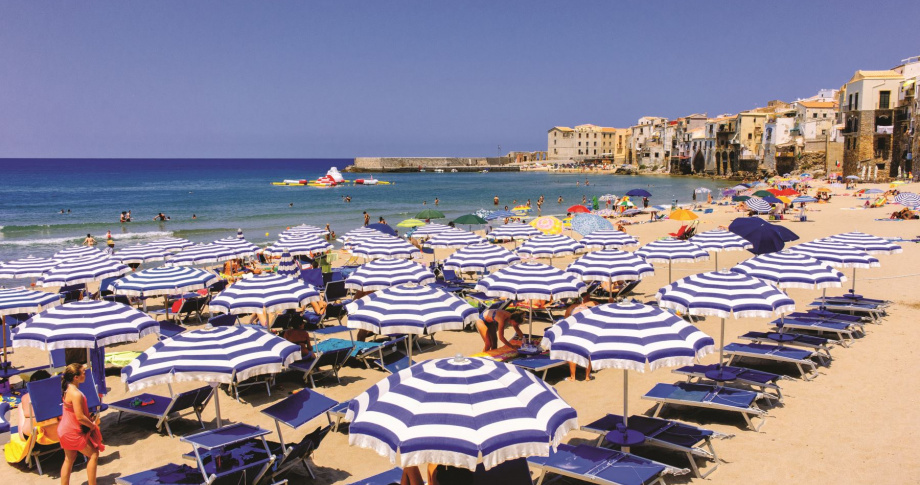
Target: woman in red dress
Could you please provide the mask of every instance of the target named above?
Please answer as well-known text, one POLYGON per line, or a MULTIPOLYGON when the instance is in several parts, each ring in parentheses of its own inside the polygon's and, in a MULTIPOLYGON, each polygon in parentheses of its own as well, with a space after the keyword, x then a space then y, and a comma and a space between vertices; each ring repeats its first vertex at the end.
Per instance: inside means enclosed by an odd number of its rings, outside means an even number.
POLYGON ((67 366, 62 375, 63 409, 63 415, 58 426, 58 432, 61 446, 65 453, 65 458, 61 472, 61 481, 62 485, 68 485, 73 465, 78 452, 86 456, 87 460, 88 485, 96 485, 96 476, 99 453, 104 450, 98 418, 90 414, 85 397, 78 387, 85 379, 86 367, 82 364, 74 363, 67 366))

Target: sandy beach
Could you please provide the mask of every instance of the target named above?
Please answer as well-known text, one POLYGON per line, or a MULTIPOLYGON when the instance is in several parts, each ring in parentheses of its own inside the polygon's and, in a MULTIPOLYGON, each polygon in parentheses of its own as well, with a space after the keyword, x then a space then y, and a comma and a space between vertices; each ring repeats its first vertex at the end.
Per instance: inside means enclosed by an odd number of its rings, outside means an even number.
MULTIPOLYGON (((892 300, 887 318, 867 326, 867 335, 848 348, 834 347, 832 362, 812 382, 794 378, 781 382, 785 403, 769 408, 768 418, 760 432, 748 430, 743 419, 736 414, 669 408, 662 415, 734 436, 714 443, 721 467, 705 481, 712 483, 891 483, 916 481, 920 473, 920 459, 916 455, 920 418, 914 409, 920 395, 920 382, 911 372, 920 366, 920 352, 913 346, 919 341, 911 325, 920 306, 917 289, 920 278, 920 245, 905 241, 902 254, 878 255, 882 267, 857 272, 856 291, 868 297, 892 300)), ((172 462, 181 463, 190 445, 156 432, 152 419, 127 417, 117 424, 117 413, 109 412, 102 416, 102 431, 107 448, 100 458, 99 483, 114 483, 116 478, 172 462)), ((800 236, 799 243, 843 232, 858 230, 875 236, 914 238, 920 236, 920 221, 886 221, 890 213, 902 207, 894 204, 876 209, 862 209, 863 201, 851 196, 835 196, 829 204, 809 204, 808 222, 779 221, 800 236)), ((389 469, 395 465, 372 451, 350 446, 346 426, 328 436, 314 455, 316 484, 345 484, 389 469)), ((611 412, 622 413, 622 371, 600 370, 592 381, 566 382, 567 370, 558 369, 546 378, 577 411, 580 426, 611 412)), ((304 386, 299 373, 282 374, 270 397, 257 388, 244 393, 241 403, 220 392, 221 407, 224 421, 243 422, 274 430, 274 422, 259 411, 304 386)), ((341 385, 329 377, 317 383, 317 391, 337 401, 350 400, 387 375, 383 372, 347 364, 341 371, 341 385)), ((477 353, 483 344, 476 332, 438 332, 439 346, 425 348, 417 360, 477 353)), ((648 373, 630 373, 629 410, 635 414, 651 413, 653 405, 640 397, 657 382, 675 382, 682 379, 667 368, 648 373)), ((0 465, 0 483, 45 484, 58 480, 61 458, 47 460, 43 477, 23 466, 0 465)), ((628 225, 625 230, 638 238, 643 245, 680 228, 679 221, 665 221, 628 225)), ((714 213, 700 215, 698 232, 724 227, 740 214, 731 206, 713 206, 714 213)), ((642 281, 633 297, 641 301, 653 300, 656 290, 667 283, 667 265, 656 264, 656 274, 642 281)), ((727 321, 726 344, 747 331, 768 329, 769 318, 749 318, 727 321)), ((10 356, 16 366, 35 366, 47 361, 47 352, 34 349, 18 349, 10 356)), ((675 263, 674 279, 715 268, 713 260, 693 264, 675 263)), ((110 370, 108 402, 129 396, 115 369, 110 370)), ((820 290, 791 289, 787 291, 801 310, 819 294, 820 290)), ((752 256, 746 250, 719 254, 719 266, 729 267, 752 256)), ((324 416, 295 431, 285 430, 286 441, 297 440, 327 421, 324 416)), ((709 317, 697 323, 698 328, 718 341, 719 318, 709 317)), ((145 350, 156 341, 151 335, 136 343, 110 347, 108 351, 145 350)), ((651 451, 648 456, 679 466, 687 466, 682 455, 651 451)), ((178 435, 198 432, 194 419, 177 420, 172 428, 178 435)), ((572 444, 594 442, 597 435, 573 430, 564 441, 572 444)), ((665 478, 668 483, 703 483, 700 479, 687 475, 665 478)), ((212 404, 204 410, 205 425, 212 429, 217 425, 212 404)), ((299 471, 290 474, 291 483, 305 483, 310 477, 299 471)), ((555 267, 564 268, 574 257, 553 259, 555 267)), ((74 471, 75 483, 85 483, 85 470, 74 471)), ((176 391, 198 387, 200 382, 173 386, 176 391)), ((888 184, 861 184, 859 188, 877 187, 888 191, 888 184)), ((903 185, 900 190, 917 192, 917 184, 903 185)), ((718 353, 703 358, 703 363, 715 363, 718 353)), ((166 394, 164 385, 146 391, 166 394)), ((447 256, 448 250, 437 250, 439 260, 447 256)), ((631 220, 644 222, 649 216, 641 215, 631 220)), ((854 192, 834 189, 835 195, 854 192)), ((714 464, 700 461, 705 470, 714 464)), ((850 278, 852 270, 841 270, 850 278)))

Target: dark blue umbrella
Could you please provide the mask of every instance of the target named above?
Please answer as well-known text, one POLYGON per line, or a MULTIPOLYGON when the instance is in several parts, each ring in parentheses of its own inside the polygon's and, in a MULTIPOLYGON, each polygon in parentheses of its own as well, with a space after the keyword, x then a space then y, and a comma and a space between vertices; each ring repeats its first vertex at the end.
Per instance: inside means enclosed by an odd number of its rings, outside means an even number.
POLYGON ((627 196, 634 197, 650 197, 653 195, 647 191, 643 189, 633 189, 626 193, 627 196))
POLYGON ((486 220, 505 219, 503 218, 517 217, 517 215, 512 212, 505 210, 497 210, 490 213, 484 217, 486 220))
POLYGON ((785 242, 797 240, 799 236, 783 226, 773 225, 762 219, 755 217, 750 217, 746 218, 736 218, 729 226, 728 230, 751 242, 752 247, 748 250, 757 255, 770 253, 782 250, 785 242))
POLYGON ((770 204, 778 204, 783 203, 783 201, 775 197, 771 196, 767 196, 762 198, 762 200, 770 204))
POLYGON ((393 236, 397 236, 397 232, 390 226, 386 224, 380 223, 375 223, 373 224, 369 224, 366 228, 374 229, 388 235, 393 236))

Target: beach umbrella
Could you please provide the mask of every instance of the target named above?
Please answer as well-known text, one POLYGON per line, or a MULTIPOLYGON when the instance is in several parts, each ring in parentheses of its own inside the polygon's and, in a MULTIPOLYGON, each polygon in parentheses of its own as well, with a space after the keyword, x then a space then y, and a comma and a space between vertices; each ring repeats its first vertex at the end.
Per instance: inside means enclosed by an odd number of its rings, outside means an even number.
POLYGON ((421 285, 428 285, 434 283, 436 279, 435 275, 427 268, 413 261, 397 259, 380 259, 362 265, 354 272, 346 278, 345 283, 346 288, 358 291, 373 291, 385 289, 394 286, 410 283, 421 285))
MULTIPOLYGON (((637 281, 654 274, 654 268, 643 259, 631 253, 617 250, 601 250, 584 255, 569 265, 565 272, 575 275, 584 282, 598 281, 610 283, 620 281, 637 281)), ((613 296, 611 291, 611 302, 613 296)))
POLYGON ((601 210, 594 211, 594 215, 605 217, 615 216, 616 214, 615 210, 609 209, 599 209, 601 210))
POLYGON ((229 237, 213 241, 213 244, 227 249, 235 256, 238 258, 249 257, 254 257, 261 249, 257 246, 248 242, 245 239, 237 237, 229 237))
POLYGON ((381 223, 374 223, 367 226, 367 228, 374 229, 386 235, 396 237, 399 235, 392 227, 387 224, 381 223))
POLYGON ((668 218, 672 220, 683 221, 689 221, 698 219, 698 215, 691 211, 686 209, 678 209, 673 211, 669 214, 668 218))
POLYGON ((857 268, 871 268, 880 266, 878 259, 872 256, 867 252, 844 243, 828 239, 819 239, 794 246, 789 250, 799 253, 804 254, 838 268, 853 268, 851 292, 855 293, 856 273, 857 268))
POLYGON ((474 212, 474 216, 475 215, 484 219, 489 215, 492 211, 485 209, 480 209, 474 212))
POLYGON ((866 190, 862 193, 869 195, 879 194, 884 193, 884 191, 880 189, 872 188, 866 190))
POLYGON ((752 197, 744 201, 745 205, 752 210, 759 213, 764 213, 769 212, 771 208, 770 204, 763 199, 755 197, 752 197))
POLYGON ((751 195, 755 197, 770 197, 774 195, 770 192, 766 190, 759 190, 757 191, 756 191, 752 194, 751 195))
POLYGON ((570 316, 557 323, 547 330, 540 345, 550 351, 550 358, 568 361, 584 367, 596 370, 608 368, 623 370, 623 414, 624 424, 628 429, 628 371, 645 372, 647 368, 653 371, 660 368, 690 365, 714 351, 713 339, 682 319, 661 309, 630 301, 595 306, 570 316))
POLYGON ((119 343, 134 342, 149 334, 159 333, 159 323, 144 313, 118 302, 87 300, 67 303, 45 310, 30 318, 18 326, 13 338, 13 347, 32 347, 47 350, 70 348, 85 348, 89 349, 119 343))
POLYGON ((426 225, 424 221, 418 219, 410 218, 411 219, 406 219, 397 224, 397 227, 409 228, 422 226, 426 225))
POLYGON ((817 199, 813 197, 809 196, 800 196, 793 199, 789 202, 793 204, 800 203, 810 203, 817 202, 817 199))
POLYGON ((154 261, 161 261, 167 258, 167 250, 158 246, 142 245, 138 244, 127 247, 114 253, 112 258, 119 261, 124 264, 141 264, 154 261))
POLYGON ((61 263, 61 261, 49 258, 41 258, 30 256, 29 257, 9 261, 4 263, 0 263, 0 278, 7 279, 15 279, 40 277, 44 272, 61 263))
POLYGON ((732 197, 732 201, 735 202, 744 202, 750 199, 751 198, 750 196, 742 195, 736 195, 732 197))
POLYGON ((424 220, 429 219, 438 219, 445 218, 445 215, 441 212, 437 210, 433 209, 425 209, 416 214, 415 218, 424 220))
POLYGON ((784 203, 782 199, 772 196, 766 196, 762 198, 763 201, 769 204, 777 204, 784 203))
POLYGON ((229 286, 212 299, 209 304, 210 310, 230 314, 267 313, 275 313, 290 309, 298 309, 309 303, 321 300, 321 296, 316 289, 300 280, 274 274, 260 274, 242 279, 229 286))
POLYGON ((570 237, 562 235, 539 235, 523 243, 517 250, 518 255, 534 258, 549 258, 551 267, 553 257, 578 254, 585 251, 584 245, 570 237))
MULTIPOLYGON (((264 330, 250 326, 227 326, 187 331, 156 343, 122 369, 121 378, 130 391, 137 391, 154 385, 193 381, 230 384, 234 382, 241 382, 253 376, 278 373, 289 364, 301 359, 300 346, 287 341, 264 330)), ((219 393, 214 392, 218 427, 222 426, 219 404, 219 393)))
POLYGON ((296 263, 290 252, 284 251, 282 253, 276 269, 275 274, 296 279, 301 279, 302 277, 301 267, 296 263))
POLYGON ((424 246, 434 249, 443 248, 462 248, 474 244, 486 243, 486 239, 481 236, 465 231, 457 229, 450 230, 441 232, 433 236, 424 243, 424 246))
POLYGON ((443 261, 443 269, 463 272, 489 272, 501 269, 521 261, 520 257, 500 246, 486 243, 471 245, 459 250, 443 261))
POLYGON ((606 194, 599 197, 598 196, 598 200, 603 201, 612 201, 617 199, 618 198, 616 195, 612 194, 606 194))
POLYGON ((653 195, 647 191, 643 189, 632 189, 626 193, 627 196, 634 197, 650 197, 653 195))
POLYGON ((194 246, 192 242, 182 238, 166 237, 149 242, 147 245, 161 248, 173 252, 179 251, 186 248, 194 246))
POLYGON ((484 218, 488 221, 499 219, 504 219, 518 216, 511 211, 501 210, 498 210, 491 212, 487 215, 484 218))
POLYGON ((636 207, 635 204, 626 198, 625 198, 619 202, 618 206, 621 207, 636 207))
POLYGON ((531 207, 527 205, 519 205, 512 208, 511 212, 520 213, 515 215, 522 215, 528 213, 532 211, 531 207))
POLYGON ((702 249, 714 253, 715 257, 715 269, 718 270, 718 254, 722 251, 732 251, 748 249, 753 246, 750 242, 731 232, 721 229, 716 229, 697 234, 688 240, 702 249))
POLYGON ((498 227, 487 235, 488 239, 495 241, 524 240, 535 236, 541 234, 537 229, 529 225, 518 223, 510 223, 498 227))
POLYGON ((723 361, 725 318, 769 317, 788 313, 794 310, 795 303, 784 292, 754 277, 728 271, 696 274, 680 279, 660 289, 655 296, 660 307, 692 315, 720 317, 721 321, 719 360, 720 367, 723 361))
POLYGON ((730 224, 728 230, 751 242, 752 247, 748 250, 754 254, 762 254, 779 251, 783 249, 786 242, 797 240, 798 236, 790 230, 780 225, 775 225, 756 217, 741 217, 733 220, 730 224))
POLYGON ((700 188, 697 188, 693 191, 697 194, 706 194, 711 193, 711 189, 703 187, 698 187, 700 188))
POLYGON ((349 231, 342 236, 343 242, 352 243, 360 239, 364 239, 372 237, 386 236, 382 232, 368 227, 360 227, 349 231))
POLYGON ((4 374, 7 367, 8 358, 7 349, 8 344, 6 326, 6 315, 41 312, 47 309, 55 307, 63 303, 62 295, 55 293, 22 289, 0 289, 0 319, 2 335, 3 355, 4 366, 0 366, 0 375, 4 374))
POLYGON ((591 234, 597 231, 606 230, 612 230, 613 227, 610 221, 596 214, 589 214, 577 213, 572 219, 571 226, 574 231, 584 236, 591 234))
POLYGON ((628 209, 630 210, 623 211, 622 215, 627 217, 636 215, 644 211, 637 209, 628 209))
POLYGON ((429 237, 433 236, 442 232, 449 231, 455 229, 450 226, 442 224, 434 223, 430 223, 423 226, 418 227, 413 233, 411 237, 414 238, 420 238, 429 237))
POLYGON ((668 277, 668 281, 672 281, 672 266, 673 262, 695 262, 708 260, 709 256, 707 252, 691 242, 668 237, 663 239, 657 240, 647 244, 634 253, 641 257, 646 261, 650 263, 663 262, 667 262, 669 271, 668 277))
POLYGON ((533 219, 529 224, 529 225, 546 235, 550 235, 561 234, 563 227, 563 222, 554 216, 544 216, 533 219))
POLYGON ((347 328, 365 330, 379 335, 408 334, 407 346, 410 366, 412 362, 412 335, 433 334, 440 331, 461 330, 467 325, 478 320, 478 311, 465 300, 438 288, 408 284, 385 288, 365 296, 346 305, 348 311, 347 328))
POLYGON ((845 178, 849 180, 858 180, 861 178, 855 175, 850 175, 845 177, 845 178))
POLYGON ((800 194, 797 191, 790 189, 769 189, 768 191, 775 196, 796 196, 800 194))
POLYGON ((622 249, 625 247, 633 247, 639 245, 638 239, 624 232, 616 230, 601 230, 592 232, 580 240, 587 250, 600 249, 622 249))
POLYGON ((484 218, 474 214, 467 214, 456 218, 453 222, 454 224, 467 225, 477 225, 488 224, 488 221, 484 219, 484 218))
POLYGON ((897 254, 902 252, 902 247, 886 239, 857 231, 843 233, 831 236, 825 239, 832 241, 845 244, 866 252, 869 254, 897 254))
POLYGON ((272 256, 278 256, 285 252, 289 252, 293 256, 318 254, 325 253, 332 250, 333 246, 323 238, 313 235, 299 235, 295 236, 283 235, 273 245, 262 250, 272 256))
POLYGON ((587 207, 583 205, 577 204, 572 206, 567 209, 567 212, 572 213, 590 213, 591 211, 592 210, 587 207))
POLYGON ((359 239, 351 250, 353 254, 364 257, 369 260, 380 259, 410 259, 422 256, 419 249, 403 239, 387 236, 359 239))
POLYGON ((293 236, 296 235, 314 236, 321 237, 326 235, 330 232, 322 228, 317 227, 311 225, 303 224, 298 226, 297 226, 286 229, 282 234, 293 236))
POLYGON ((846 278, 843 274, 826 264, 806 255, 785 250, 778 252, 762 254, 742 262, 730 269, 730 271, 751 276, 772 284, 780 288, 789 288, 822 289, 830 287, 840 287, 846 278))
POLYGON ((234 250, 228 246, 212 244, 201 244, 183 250, 167 259, 167 264, 188 266, 198 264, 217 263, 239 258, 234 250))
POLYGON ((737 191, 736 189, 732 188, 727 188, 729 189, 724 189, 722 192, 722 196, 725 197, 730 195, 734 195, 737 191))
POLYGON ((179 266, 165 265, 132 273, 111 283, 110 287, 114 294, 149 297, 153 296, 174 295, 206 288, 220 281, 220 277, 213 273, 201 269, 179 266))
POLYGON ((68 259, 46 271, 36 283, 40 286, 66 286, 99 281, 107 278, 121 276, 131 272, 131 268, 108 257, 87 256, 82 258, 68 259))
POLYGON ((73 259, 77 259, 90 257, 97 258, 103 258, 108 257, 105 253, 94 247, 79 246, 75 247, 69 247, 55 253, 52 257, 53 259, 61 261, 73 259))
POLYGON ((895 196, 895 202, 902 205, 906 207, 913 208, 920 207, 920 196, 914 193, 908 192, 902 192, 895 196))
POLYGON ((435 463, 475 470, 479 461, 489 469, 507 460, 529 456, 548 456, 570 430, 577 429, 576 413, 553 388, 531 373, 513 365, 488 359, 458 357, 429 360, 412 366, 382 380, 350 402, 346 416, 349 423, 349 444, 371 449, 395 462, 398 454, 401 468, 426 463, 435 463))
POLYGON ((750 189, 750 185, 741 183, 731 188, 739 192, 745 191, 749 189, 750 189))

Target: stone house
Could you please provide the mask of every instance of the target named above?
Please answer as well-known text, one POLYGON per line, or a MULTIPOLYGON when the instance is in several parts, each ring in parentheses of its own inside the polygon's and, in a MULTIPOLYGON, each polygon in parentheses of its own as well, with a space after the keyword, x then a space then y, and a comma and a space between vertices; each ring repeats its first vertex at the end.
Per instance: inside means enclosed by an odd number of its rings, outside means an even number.
POLYGON ((845 176, 850 175, 872 178, 877 173, 879 178, 888 178, 893 170, 897 175, 897 168, 891 164, 895 113, 898 93, 904 78, 902 74, 893 70, 872 71, 860 70, 841 88, 839 98, 840 113, 844 127, 844 150, 842 171, 845 176))

